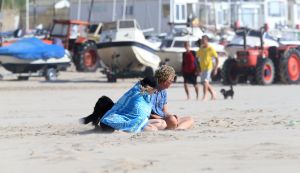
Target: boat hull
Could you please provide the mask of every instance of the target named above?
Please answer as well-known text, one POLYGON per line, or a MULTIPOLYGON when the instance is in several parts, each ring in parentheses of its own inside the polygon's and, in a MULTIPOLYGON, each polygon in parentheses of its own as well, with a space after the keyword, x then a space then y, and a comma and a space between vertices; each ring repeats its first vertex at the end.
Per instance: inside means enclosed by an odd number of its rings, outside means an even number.
POLYGON ((160 62, 160 58, 156 54, 155 50, 143 44, 137 42, 131 41, 127 41, 125 42, 113 42, 101 43, 97 44, 98 53, 105 66, 113 71, 119 75, 125 75, 126 73, 131 74, 137 74, 139 77, 145 71, 148 66, 154 71, 158 68, 160 62))
POLYGON ((66 55, 63 57, 58 59, 54 58, 50 58, 46 60, 42 59, 35 60, 31 60, 19 59, 13 56, 9 56, 1 55, 0 58, 1 65, 7 70, 12 72, 13 73, 27 73, 36 72, 40 70, 50 68, 54 68, 58 70, 64 69, 69 66, 70 66, 71 61, 68 55, 66 55))

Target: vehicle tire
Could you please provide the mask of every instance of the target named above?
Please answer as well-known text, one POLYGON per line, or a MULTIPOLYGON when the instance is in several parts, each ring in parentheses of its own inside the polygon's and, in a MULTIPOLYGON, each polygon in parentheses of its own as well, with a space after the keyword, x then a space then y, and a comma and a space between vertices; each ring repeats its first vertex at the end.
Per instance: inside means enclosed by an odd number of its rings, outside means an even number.
POLYGON ((29 76, 18 76, 18 80, 20 81, 24 81, 29 80, 29 76))
POLYGON ((294 84, 299 82, 300 78, 300 50, 296 49, 289 49, 280 60, 279 68, 280 80, 282 83, 287 84, 294 84))
POLYGON ((256 83, 260 85, 268 85, 273 83, 274 81, 275 74, 275 70, 274 65, 271 59, 267 58, 259 58, 256 67, 255 71, 256 69, 255 75, 256 83))
POLYGON ((90 41, 89 41, 87 42, 86 42, 81 45, 77 45, 78 47, 74 50, 78 50, 74 52, 74 63, 76 67, 76 70, 80 72, 95 72, 99 66, 99 57, 97 51, 97 47, 95 43, 90 41))
POLYGON ((57 79, 57 70, 53 68, 50 68, 46 70, 45 75, 45 79, 48 81, 56 81, 57 79))
POLYGON ((237 63, 235 59, 231 58, 228 58, 224 63, 222 67, 221 73, 222 81, 223 84, 226 85, 236 84, 238 81, 238 75, 235 69, 237 67, 235 67, 237 63))
POLYGON ((276 82, 280 81, 280 76, 279 72, 280 70, 279 71, 280 58, 282 58, 278 56, 281 56, 281 53, 279 53, 278 47, 274 46, 272 46, 268 48, 268 58, 270 58, 273 62, 275 69, 275 75, 274 82, 276 82))
POLYGON ((116 83, 117 82, 117 78, 115 74, 109 73, 107 75, 107 81, 111 83, 116 83))
POLYGON ((220 68, 217 69, 217 74, 216 75, 212 75, 212 77, 211 78, 213 82, 216 82, 221 81, 222 77, 221 73, 222 73, 220 68))

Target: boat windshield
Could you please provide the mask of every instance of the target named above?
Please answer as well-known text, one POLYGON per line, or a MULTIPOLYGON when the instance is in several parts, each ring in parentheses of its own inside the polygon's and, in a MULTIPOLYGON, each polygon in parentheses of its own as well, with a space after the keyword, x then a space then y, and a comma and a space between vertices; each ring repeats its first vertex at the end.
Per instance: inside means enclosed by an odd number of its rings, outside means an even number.
POLYGON ((51 35, 54 36, 67 36, 68 32, 68 26, 70 25, 57 23, 53 26, 52 32, 51 30, 51 35))
POLYGON ((173 40, 163 40, 161 45, 160 48, 168 48, 172 46, 172 44, 173 40))
POLYGON ((104 23, 103 26, 102 30, 105 31, 112 30, 116 30, 116 22, 111 22, 107 23, 104 23))
POLYGON ((197 47, 198 49, 199 46, 198 41, 193 41, 192 40, 191 45, 192 48, 197 47))
POLYGON ((174 46, 172 47, 176 47, 183 48, 184 46, 185 41, 175 41, 174 46))
POLYGON ((119 28, 121 29, 130 28, 134 28, 135 27, 134 22, 135 21, 120 21, 119 24, 119 28))

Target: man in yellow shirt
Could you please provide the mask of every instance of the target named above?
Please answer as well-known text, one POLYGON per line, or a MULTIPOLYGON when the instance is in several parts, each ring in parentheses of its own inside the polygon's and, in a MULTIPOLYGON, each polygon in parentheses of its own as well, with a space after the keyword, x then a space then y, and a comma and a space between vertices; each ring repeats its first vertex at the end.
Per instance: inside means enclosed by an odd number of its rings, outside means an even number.
POLYGON ((216 99, 216 94, 209 82, 211 81, 211 74, 212 72, 214 76, 215 75, 217 74, 217 70, 218 64, 219 63, 218 56, 214 48, 209 45, 208 42, 208 36, 203 34, 201 44, 199 45, 199 49, 196 54, 197 58, 198 57, 200 64, 201 83, 203 83, 203 96, 202 100, 206 100, 207 99, 207 95, 208 91, 211 95, 211 99, 213 100, 216 99), (215 58, 216 62, 215 65, 213 62, 213 58, 215 58))

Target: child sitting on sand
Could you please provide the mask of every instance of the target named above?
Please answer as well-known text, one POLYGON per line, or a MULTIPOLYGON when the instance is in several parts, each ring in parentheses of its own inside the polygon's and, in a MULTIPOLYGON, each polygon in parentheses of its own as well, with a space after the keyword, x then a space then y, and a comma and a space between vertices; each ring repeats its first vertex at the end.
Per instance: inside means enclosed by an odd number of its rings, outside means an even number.
POLYGON ((157 83, 156 79, 153 77, 146 77, 136 84, 119 99, 109 111, 105 113, 103 117, 101 118, 100 123, 101 127, 110 128, 115 130, 119 130, 129 132, 153 131, 160 130, 166 128, 166 122, 161 119, 156 119, 150 120, 148 119, 150 115, 152 106, 151 101, 151 95, 156 91, 157 83))

